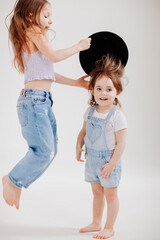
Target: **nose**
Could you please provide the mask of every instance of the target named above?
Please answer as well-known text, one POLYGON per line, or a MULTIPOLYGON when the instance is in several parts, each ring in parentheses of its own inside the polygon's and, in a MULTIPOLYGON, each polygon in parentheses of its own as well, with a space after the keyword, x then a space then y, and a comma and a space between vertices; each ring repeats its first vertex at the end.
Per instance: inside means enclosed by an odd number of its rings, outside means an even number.
POLYGON ((104 95, 108 94, 106 93, 108 92, 104 90, 102 93, 104 95))
POLYGON ((50 19, 49 22, 50 25, 54 22, 50 19))

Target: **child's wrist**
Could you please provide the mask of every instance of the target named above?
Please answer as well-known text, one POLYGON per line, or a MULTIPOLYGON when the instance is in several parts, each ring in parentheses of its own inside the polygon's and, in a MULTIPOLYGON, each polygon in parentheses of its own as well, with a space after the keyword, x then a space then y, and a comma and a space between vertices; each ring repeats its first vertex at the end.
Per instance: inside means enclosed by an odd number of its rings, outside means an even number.
POLYGON ((78 53, 79 52, 83 49, 82 48, 81 45, 79 44, 81 43, 77 43, 76 45, 75 43, 75 47, 78 53))
POLYGON ((117 164, 117 162, 112 160, 110 160, 109 163, 112 167, 115 167, 117 164))
POLYGON ((77 151, 78 150, 82 149, 83 146, 81 144, 77 144, 76 147, 77 151))

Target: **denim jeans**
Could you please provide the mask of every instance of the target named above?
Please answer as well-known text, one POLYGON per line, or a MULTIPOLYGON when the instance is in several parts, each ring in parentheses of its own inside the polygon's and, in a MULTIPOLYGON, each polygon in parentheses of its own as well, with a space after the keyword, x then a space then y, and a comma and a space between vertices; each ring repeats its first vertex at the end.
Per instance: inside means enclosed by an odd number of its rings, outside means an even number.
POLYGON ((22 134, 27 142, 28 146, 28 151, 24 157, 17 164, 8 175, 11 182, 18 187, 22 188, 22 187, 26 188, 40 176, 48 167, 54 158, 57 152, 57 131, 56 120, 51 108, 53 103, 52 97, 50 92, 40 91, 42 90, 25 89, 23 94, 19 96, 17 105, 17 109, 19 120, 22 130, 22 134))

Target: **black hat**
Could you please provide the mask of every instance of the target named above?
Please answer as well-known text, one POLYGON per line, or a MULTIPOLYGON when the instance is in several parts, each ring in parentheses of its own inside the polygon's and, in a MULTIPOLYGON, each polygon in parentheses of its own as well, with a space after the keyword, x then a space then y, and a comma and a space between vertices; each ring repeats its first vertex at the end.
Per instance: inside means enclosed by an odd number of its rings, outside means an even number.
POLYGON ((95 33, 88 37, 92 38, 91 42, 91 46, 88 50, 82 51, 79 53, 79 57, 80 63, 84 71, 89 75, 93 69, 96 61, 102 59, 102 57, 108 54, 117 60, 121 60, 124 67, 127 63, 129 52, 128 54, 128 49, 123 39, 114 33, 105 31, 101 32, 99 32, 95 33))

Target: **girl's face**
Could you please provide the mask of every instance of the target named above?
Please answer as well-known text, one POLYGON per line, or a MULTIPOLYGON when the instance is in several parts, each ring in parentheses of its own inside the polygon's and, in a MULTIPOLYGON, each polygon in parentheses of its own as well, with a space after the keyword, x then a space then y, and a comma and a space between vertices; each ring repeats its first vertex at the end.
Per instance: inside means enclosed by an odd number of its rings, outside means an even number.
POLYGON ((51 15, 52 17, 52 9, 50 4, 48 3, 46 3, 42 8, 40 14, 40 24, 43 28, 44 27, 45 30, 48 30, 49 29, 51 24, 52 24, 51 15))
POLYGON ((112 80, 111 79, 106 77, 107 76, 102 76, 97 79, 93 90, 93 95, 97 104, 100 106, 108 108, 112 107, 116 96, 117 96, 117 91, 113 84, 112 80))

